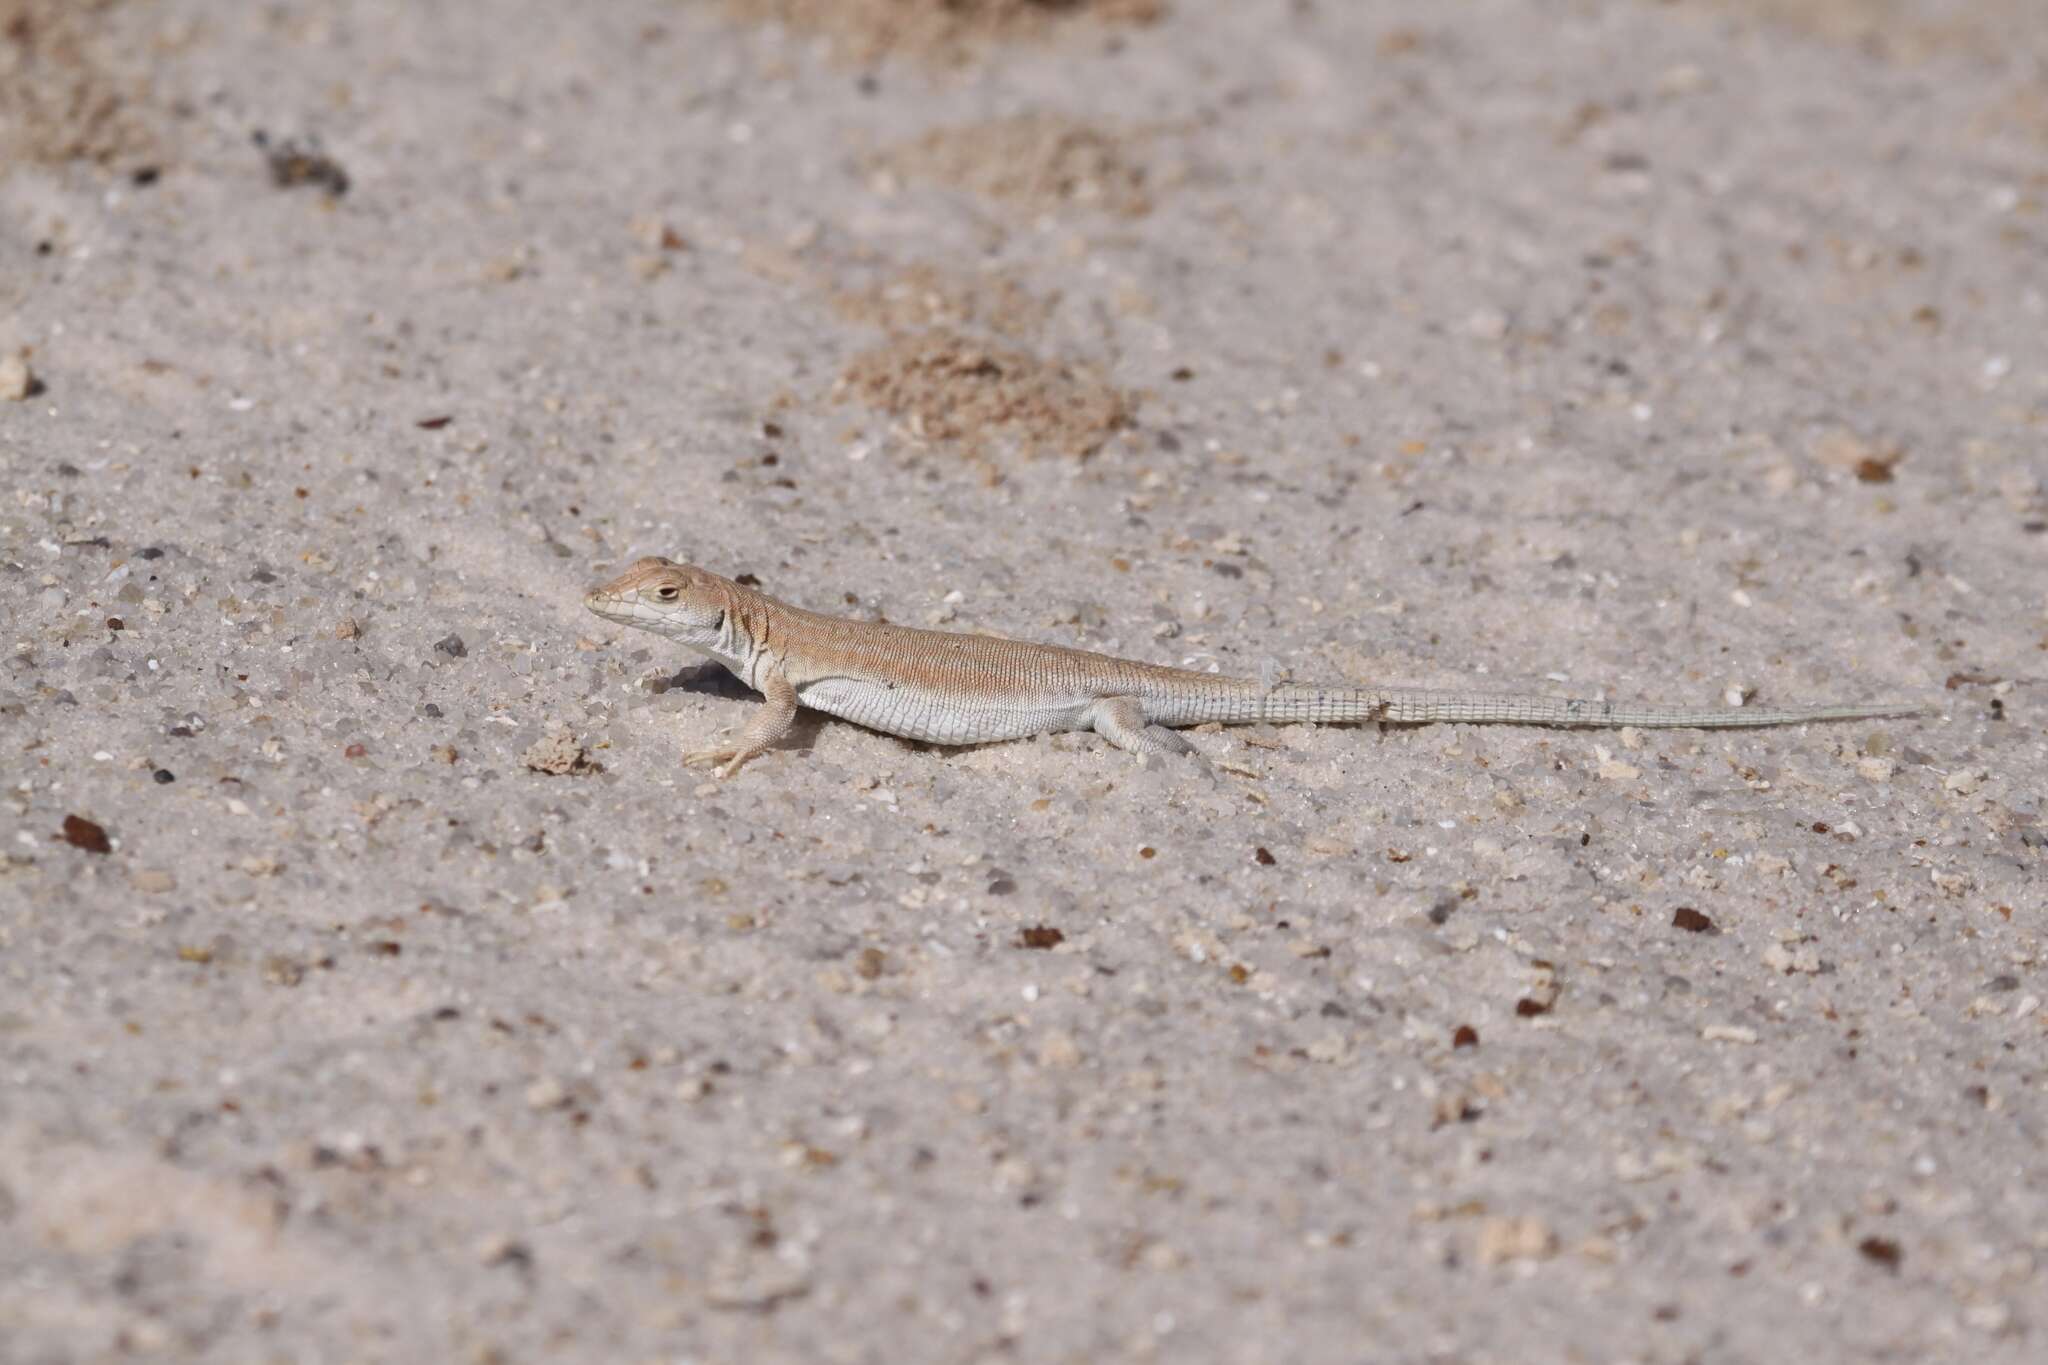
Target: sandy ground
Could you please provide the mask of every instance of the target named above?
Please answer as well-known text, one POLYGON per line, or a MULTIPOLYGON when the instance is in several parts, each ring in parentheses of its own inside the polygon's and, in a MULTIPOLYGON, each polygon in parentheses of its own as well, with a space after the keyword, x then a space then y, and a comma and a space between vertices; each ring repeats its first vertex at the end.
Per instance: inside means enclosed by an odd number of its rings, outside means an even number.
POLYGON ((2043 670, 2048 613, 2048 22, 2025 2, 1128 3, 1079 14, 1027 4, 276 3, 0 1, 0 839, 0 1361, 1515 1361, 2037 1360, 2048 1347, 2043 670), (746 717, 749 694, 583 612, 580 591, 644 552, 690 559, 811 607, 1057 641, 1203 668, 1712 705, 1912 697, 1929 719, 1721 734, 1287 728, 1195 735, 1221 771, 1137 766, 1090 735, 944 752, 825 722, 723 784, 677 761, 746 717))

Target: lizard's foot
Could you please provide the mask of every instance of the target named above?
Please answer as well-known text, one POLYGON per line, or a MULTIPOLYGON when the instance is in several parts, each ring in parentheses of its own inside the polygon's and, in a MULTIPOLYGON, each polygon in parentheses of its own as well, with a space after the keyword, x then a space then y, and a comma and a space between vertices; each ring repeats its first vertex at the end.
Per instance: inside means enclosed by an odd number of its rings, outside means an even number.
POLYGON ((1113 697, 1097 700, 1089 718, 1093 729, 1115 746, 1133 754, 1143 763, 1149 760, 1190 756, 1201 759, 1200 752, 1174 729, 1147 721, 1141 700, 1131 697, 1113 697))
POLYGON ((729 778, 739 771, 745 763, 763 751, 758 749, 728 746, 724 747, 686 752, 681 759, 686 766, 720 765, 717 775, 721 778, 729 778))

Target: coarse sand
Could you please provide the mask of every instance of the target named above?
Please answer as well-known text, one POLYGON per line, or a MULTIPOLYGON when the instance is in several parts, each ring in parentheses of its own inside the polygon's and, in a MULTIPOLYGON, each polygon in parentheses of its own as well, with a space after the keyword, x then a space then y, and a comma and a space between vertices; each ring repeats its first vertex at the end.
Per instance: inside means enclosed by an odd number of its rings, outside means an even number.
POLYGON ((2048 1355, 2048 893, 2048 28, 2037 0, 1124 0, 1112 3, 0 0, 0 1364, 158 1360, 341 1362, 2026 1362, 2048 1355), (580 596, 643 553, 689 559, 820 611, 1036 639, 1252 676, 1558 693, 1690 706, 1922 699, 1928 718, 1722 733, 1262 727, 1192 734, 1214 765, 1136 764, 1090 734, 946 751, 815 719, 729 782, 680 765, 758 703, 657 638, 599 622, 580 596))

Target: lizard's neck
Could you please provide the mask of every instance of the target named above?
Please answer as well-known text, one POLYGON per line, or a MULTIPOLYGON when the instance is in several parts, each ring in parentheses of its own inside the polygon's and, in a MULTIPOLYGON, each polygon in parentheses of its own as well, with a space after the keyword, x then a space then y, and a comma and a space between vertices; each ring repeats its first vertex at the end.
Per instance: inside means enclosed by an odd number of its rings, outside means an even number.
POLYGON ((716 626, 683 641, 698 652, 721 664, 747 685, 758 687, 756 675, 766 654, 760 639, 762 623, 748 595, 737 585, 729 585, 726 607, 716 626))

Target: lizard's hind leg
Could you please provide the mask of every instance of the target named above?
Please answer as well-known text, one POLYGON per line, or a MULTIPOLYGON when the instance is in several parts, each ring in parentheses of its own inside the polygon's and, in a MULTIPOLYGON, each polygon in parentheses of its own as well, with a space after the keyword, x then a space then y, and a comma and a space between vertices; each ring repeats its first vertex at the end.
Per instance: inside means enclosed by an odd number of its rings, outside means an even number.
POLYGON ((1111 697, 1097 700, 1090 709, 1090 722, 1094 730, 1115 746, 1144 758, 1155 755, 1204 759, 1199 750, 1176 731, 1168 727, 1150 723, 1146 718, 1142 701, 1135 697, 1111 697))

